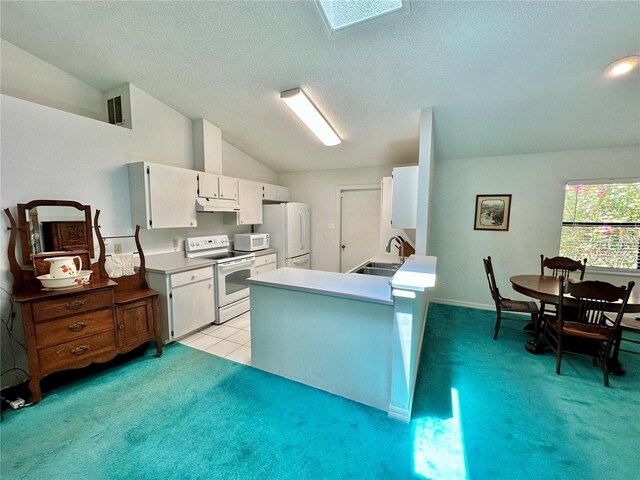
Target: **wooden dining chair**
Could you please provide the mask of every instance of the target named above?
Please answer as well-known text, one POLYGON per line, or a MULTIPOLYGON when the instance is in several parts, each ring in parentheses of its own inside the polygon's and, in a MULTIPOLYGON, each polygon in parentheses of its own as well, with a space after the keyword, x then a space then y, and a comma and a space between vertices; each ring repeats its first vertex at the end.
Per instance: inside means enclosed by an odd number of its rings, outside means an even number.
POLYGON ((600 281, 566 282, 565 278, 561 275, 558 280, 559 303, 557 317, 546 317, 544 337, 546 342, 556 353, 556 373, 560 374, 563 354, 585 355, 603 363, 604 386, 609 386, 609 370, 616 352, 615 347, 618 340, 623 316, 634 282, 630 281, 627 286, 617 287, 609 283, 600 281), (577 304, 567 301, 564 295, 565 287, 567 294, 577 300, 577 304))
MULTIPOLYGON (((566 278, 571 278, 571 274, 579 272, 579 279, 581 282, 584 278, 586 268, 587 260, 585 257, 582 262, 566 257, 559 256, 548 258, 541 254, 540 257, 541 275, 550 275, 555 277, 562 276, 566 278)), ((558 309, 548 310, 545 303, 541 301, 540 306, 541 315, 549 314, 556 315, 558 309)))
POLYGON ((502 319, 502 312, 506 311, 530 314, 535 327, 535 334, 537 339, 539 324, 539 310, 535 302, 531 301, 524 301, 512 300, 501 295, 496 283, 491 257, 489 256, 485 259, 483 259, 484 267, 492 297, 495 303, 497 317, 495 326, 493 340, 497 339, 502 319))

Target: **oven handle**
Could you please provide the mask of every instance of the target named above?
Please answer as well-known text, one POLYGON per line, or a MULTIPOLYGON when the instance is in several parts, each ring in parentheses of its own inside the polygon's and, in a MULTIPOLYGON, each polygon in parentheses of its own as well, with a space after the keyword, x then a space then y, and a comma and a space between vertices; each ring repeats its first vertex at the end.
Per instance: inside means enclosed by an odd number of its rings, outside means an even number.
POLYGON ((228 269, 233 267, 234 268, 238 266, 239 265, 250 264, 254 264, 255 262, 255 258, 238 260, 231 262, 219 263, 218 265, 218 269, 223 270, 228 270, 228 269))

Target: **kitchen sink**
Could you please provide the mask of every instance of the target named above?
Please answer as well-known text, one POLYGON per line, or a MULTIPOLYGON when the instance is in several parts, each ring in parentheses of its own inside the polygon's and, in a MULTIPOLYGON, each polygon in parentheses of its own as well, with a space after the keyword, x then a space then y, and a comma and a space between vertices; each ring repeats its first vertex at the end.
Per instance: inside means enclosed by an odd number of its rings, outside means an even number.
POLYGON ((360 274, 371 275, 391 277, 396 273, 396 269, 384 268, 377 268, 366 266, 364 266, 352 273, 360 274))
POLYGON ((402 265, 398 263, 391 263, 373 262, 369 262, 364 265, 364 267, 368 267, 385 269, 398 270, 402 265))

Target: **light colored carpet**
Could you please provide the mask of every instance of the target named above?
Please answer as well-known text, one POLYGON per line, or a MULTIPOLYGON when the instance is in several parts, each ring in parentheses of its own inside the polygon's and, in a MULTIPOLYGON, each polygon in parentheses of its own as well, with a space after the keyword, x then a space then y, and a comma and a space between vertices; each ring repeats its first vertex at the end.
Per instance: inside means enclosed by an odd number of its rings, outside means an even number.
POLYGON ((43 401, 35 407, 8 413, 1 425, 1 479, 147 479, 170 478, 239 479, 395 479, 407 478, 480 479, 636 479, 640 470, 640 356, 621 355, 628 375, 612 378, 609 390, 602 385, 601 369, 593 367, 588 359, 570 358, 563 363, 563 375, 555 376, 553 355, 534 356, 522 347, 530 337, 521 330, 522 323, 506 322, 497 341, 491 339, 495 315, 491 312, 432 304, 430 310, 412 422, 408 425, 388 418, 385 413, 176 343, 166 349, 163 358, 156 359, 151 348, 140 358, 45 393, 43 401))

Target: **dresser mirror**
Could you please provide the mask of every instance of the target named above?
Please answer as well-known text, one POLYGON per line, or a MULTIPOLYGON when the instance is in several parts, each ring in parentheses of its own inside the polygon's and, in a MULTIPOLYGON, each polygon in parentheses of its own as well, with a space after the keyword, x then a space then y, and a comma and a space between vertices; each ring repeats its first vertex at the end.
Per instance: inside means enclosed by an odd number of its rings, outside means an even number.
POLYGON ((22 264, 31 265, 33 255, 40 253, 52 251, 68 251, 87 250, 92 258, 94 249, 91 216, 91 207, 74 201, 60 200, 35 200, 25 204, 18 204, 18 223, 22 255, 22 264))

